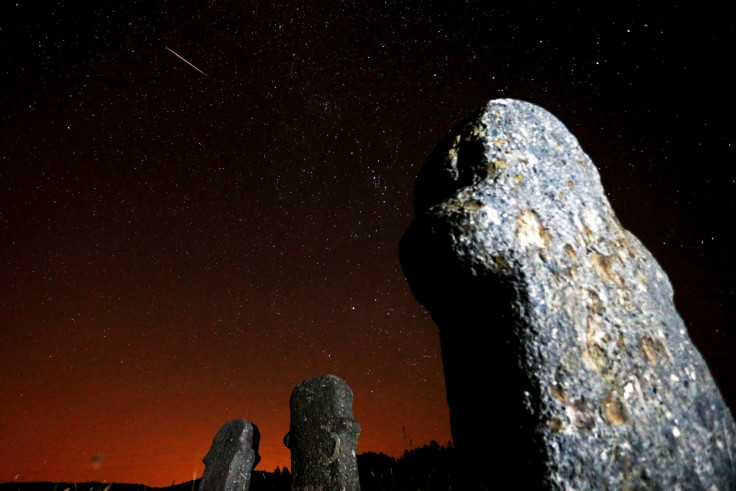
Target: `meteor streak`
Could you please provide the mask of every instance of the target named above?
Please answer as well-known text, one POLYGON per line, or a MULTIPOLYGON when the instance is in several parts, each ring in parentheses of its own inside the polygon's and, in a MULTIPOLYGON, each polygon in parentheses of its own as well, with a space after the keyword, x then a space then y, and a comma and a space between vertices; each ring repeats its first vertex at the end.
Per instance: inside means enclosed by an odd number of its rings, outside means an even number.
POLYGON ((167 47, 165 47, 166 49, 186 63, 196 70, 202 74, 206 76, 208 76, 207 74, 198 68, 186 59, 171 49, 167 47))

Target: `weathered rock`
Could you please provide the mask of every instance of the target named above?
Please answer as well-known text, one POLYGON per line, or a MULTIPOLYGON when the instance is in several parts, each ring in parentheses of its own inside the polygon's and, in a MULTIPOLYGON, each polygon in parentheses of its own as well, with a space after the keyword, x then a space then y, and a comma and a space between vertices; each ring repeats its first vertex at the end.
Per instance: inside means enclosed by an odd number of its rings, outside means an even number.
POLYGON ((360 432, 360 426, 354 419, 352 410, 353 396, 352 391, 345 381, 333 374, 302 381, 293 391, 290 400, 290 430, 284 439, 284 443, 291 451, 292 473, 292 490, 302 490, 343 491, 360 489, 356 455, 357 439, 360 432))
POLYGON ((258 449, 260 435, 257 427, 245 419, 235 419, 225 424, 217 433, 213 440, 212 446, 203 460, 205 464, 205 470, 199 486, 199 491, 245 491, 249 490, 252 470, 259 460, 258 449))
POLYGON ((701 356, 694 347, 673 304, 673 291, 666 275, 645 247, 619 224, 604 194, 597 170, 569 131, 547 111, 526 102, 505 99, 492 101, 442 141, 419 172, 415 187, 415 220, 401 240, 402 265, 416 297, 423 303, 439 326, 455 447, 475 476, 464 488, 492 488, 501 480, 517 489, 736 489, 736 426, 701 356))

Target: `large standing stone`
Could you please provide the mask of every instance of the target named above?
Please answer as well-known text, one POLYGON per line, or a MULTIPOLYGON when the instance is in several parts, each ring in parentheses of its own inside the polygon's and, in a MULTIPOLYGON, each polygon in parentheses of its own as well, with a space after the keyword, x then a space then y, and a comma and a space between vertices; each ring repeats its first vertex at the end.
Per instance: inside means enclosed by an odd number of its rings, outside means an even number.
POLYGON ((353 398, 352 391, 345 381, 332 374, 302 381, 293 391, 290 400, 290 430, 284 439, 284 444, 291 450, 292 472, 292 490, 348 491, 360 489, 356 455, 357 439, 360 432, 360 425, 354 420, 352 408, 353 398))
POLYGON ((259 460, 258 447, 260 434, 256 426, 244 419, 235 419, 225 424, 217 433, 213 440, 212 446, 204 458, 205 468, 199 487, 199 491, 245 491, 249 490, 252 470, 259 460))
POLYGON ((402 265, 416 297, 424 304, 439 326, 454 441, 473 478, 464 488, 492 488, 502 480, 509 489, 736 489, 736 426, 703 360, 691 342, 673 304, 673 293, 666 275, 645 247, 619 224, 604 194, 597 170, 569 131, 547 111, 526 102, 505 99, 492 101, 442 141, 419 172, 415 187, 415 220, 401 240, 402 265))

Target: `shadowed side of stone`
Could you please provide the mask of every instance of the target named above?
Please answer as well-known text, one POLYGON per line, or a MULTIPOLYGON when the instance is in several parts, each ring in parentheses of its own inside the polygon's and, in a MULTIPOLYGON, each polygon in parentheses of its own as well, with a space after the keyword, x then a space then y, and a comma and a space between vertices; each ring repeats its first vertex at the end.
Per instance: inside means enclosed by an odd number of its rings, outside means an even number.
POLYGON ((331 491, 360 489, 356 452, 358 436, 360 432, 360 425, 354 420, 352 408, 353 398, 352 391, 345 381, 333 374, 302 381, 293 391, 290 400, 290 430, 284 439, 285 445, 291 450, 292 472, 292 490, 316 490, 331 491))
POLYGON ((618 222, 604 194, 596 168, 567 129, 547 111, 519 100, 493 100, 439 143, 419 173, 415 187, 415 220, 403 236, 400 251, 402 266, 415 296, 428 310, 439 327, 455 448, 473 475, 463 489, 493 489, 501 480, 519 489, 709 489, 736 489, 736 426, 700 354, 693 345, 674 306, 672 289, 665 273, 644 246, 618 222))
POLYGON ((205 470, 198 489, 202 491, 248 491, 250 484, 252 470, 259 460, 258 449, 260 435, 257 427, 245 419, 236 419, 227 423, 217 432, 209 451, 204 458, 205 470))

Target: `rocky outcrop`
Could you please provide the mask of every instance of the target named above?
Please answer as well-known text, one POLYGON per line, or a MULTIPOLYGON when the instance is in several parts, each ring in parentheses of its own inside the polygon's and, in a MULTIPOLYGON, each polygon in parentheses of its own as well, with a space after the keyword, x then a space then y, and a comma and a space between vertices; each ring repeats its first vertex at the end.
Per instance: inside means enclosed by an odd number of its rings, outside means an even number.
POLYGON ((259 460, 258 449, 260 435, 256 426, 244 419, 235 419, 225 424, 218 432, 214 438, 211 448, 204 458, 205 468, 199 487, 199 491, 247 491, 250 485, 252 470, 259 460))
POLYGON ((547 111, 519 100, 494 100, 440 142, 419 173, 415 188, 415 220, 402 238, 401 261, 412 290, 439 326, 454 441, 475 477, 464 488, 494 488, 501 478, 515 489, 736 489, 736 426, 701 356, 693 345, 674 306, 672 288, 665 273, 644 246, 618 222, 604 194, 596 168, 567 129, 547 111))
POLYGON ((292 490, 350 491, 360 490, 356 451, 360 425, 354 420, 352 408, 353 394, 347 383, 339 377, 332 375, 325 375, 320 377, 304 380, 293 391, 290 400, 290 430, 284 439, 285 445, 291 450, 292 464, 292 490))

